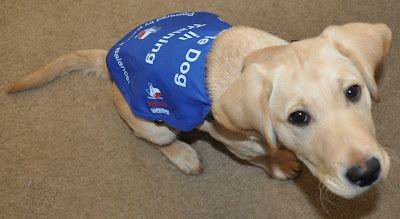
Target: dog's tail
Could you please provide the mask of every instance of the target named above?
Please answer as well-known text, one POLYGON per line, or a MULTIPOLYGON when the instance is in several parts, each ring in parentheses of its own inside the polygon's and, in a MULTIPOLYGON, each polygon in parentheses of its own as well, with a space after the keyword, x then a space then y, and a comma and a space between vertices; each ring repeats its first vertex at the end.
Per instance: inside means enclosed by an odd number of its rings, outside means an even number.
POLYGON ((104 78, 109 80, 110 76, 106 64, 106 59, 107 51, 103 50, 94 49, 92 50, 81 50, 72 52, 62 56, 56 59, 47 65, 40 69, 24 77, 19 80, 10 88, 6 92, 7 94, 21 91, 39 86, 49 82, 56 78, 56 77, 61 76, 75 70, 82 70, 86 73, 95 72, 96 76, 104 78))

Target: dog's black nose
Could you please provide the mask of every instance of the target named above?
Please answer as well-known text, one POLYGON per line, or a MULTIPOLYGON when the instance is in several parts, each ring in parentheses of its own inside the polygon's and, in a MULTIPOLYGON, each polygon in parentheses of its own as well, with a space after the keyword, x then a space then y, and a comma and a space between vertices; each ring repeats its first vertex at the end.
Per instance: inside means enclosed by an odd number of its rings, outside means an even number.
POLYGON ((362 187, 370 185, 379 177, 381 167, 379 161, 374 156, 366 161, 365 165, 361 166, 360 165, 354 166, 348 169, 346 173, 346 176, 349 181, 353 184, 358 185, 356 186, 362 187))

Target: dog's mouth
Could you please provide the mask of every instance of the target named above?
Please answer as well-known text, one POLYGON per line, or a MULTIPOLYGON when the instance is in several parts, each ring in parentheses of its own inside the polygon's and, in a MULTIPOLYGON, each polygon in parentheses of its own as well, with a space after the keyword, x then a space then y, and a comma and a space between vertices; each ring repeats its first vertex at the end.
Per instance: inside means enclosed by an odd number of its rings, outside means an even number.
POLYGON ((348 199, 354 198, 362 194, 368 190, 372 187, 378 184, 382 181, 382 178, 378 178, 372 183, 368 185, 362 186, 349 182, 345 177, 328 177, 320 179, 327 188, 333 193, 341 197, 348 199))
POLYGON ((313 175, 317 177, 326 187, 330 191, 335 194, 341 197, 348 199, 354 198, 362 194, 371 188, 379 184, 384 181, 387 177, 390 165, 389 158, 385 151, 380 157, 373 156, 369 157, 363 164, 359 165, 350 165, 343 167, 338 168, 333 171, 320 170, 317 166, 303 158, 298 158, 309 168, 313 175))

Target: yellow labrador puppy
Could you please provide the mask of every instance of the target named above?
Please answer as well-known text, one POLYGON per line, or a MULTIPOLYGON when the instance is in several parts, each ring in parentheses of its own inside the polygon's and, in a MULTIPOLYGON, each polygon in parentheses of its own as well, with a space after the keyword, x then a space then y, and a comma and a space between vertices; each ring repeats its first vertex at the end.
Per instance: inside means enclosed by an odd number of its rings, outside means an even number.
MULTIPOLYGON (((317 37, 290 43, 261 30, 243 26, 232 27, 218 34, 207 57, 206 84, 212 104, 213 119, 205 119, 197 128, 210 134, 225 145, 236 156, 264 169, 273 177, 280 180, 290 179, 298 176, 300 169, 298 157, 329 190, 338 195, 347 198, 355 197, 387 178, 390 165, 389 157, 376 140, 374 125, 371 113, 371 98, 379 102, 379 96, 374 74, 377 67, 386 58, 391 42, 391 30, 384 24, 351 23, 341 26, 329 26, 317 37), (288 150, 281 149, 280 145, 285 146, 288 150)), ((162 151, 179 170, 186 174, 199 174, 202 170, 202 164, 198 154, 190 145, 179 140, 177 136, 180 131, 167 125, 140 118, 133 114, 126 100, 115 83, 113 83, 113 98, 119 114, 129 125, 137 136, 144 139, 162 151)), ((98 76, 110 78, 106 63, 107 50, 84 50, 70 53, 60 57, 41 69, 19 80, 6 93, 12 93, 35 87, 48 82, 61 75, 77 69, 96 72, 98 76)))

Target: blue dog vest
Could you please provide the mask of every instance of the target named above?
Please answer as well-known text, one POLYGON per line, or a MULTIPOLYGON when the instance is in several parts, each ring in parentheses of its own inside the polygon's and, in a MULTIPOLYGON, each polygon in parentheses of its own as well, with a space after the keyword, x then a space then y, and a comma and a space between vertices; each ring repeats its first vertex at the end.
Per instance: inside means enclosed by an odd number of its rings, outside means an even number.
POLYGON ((217 34, 231 26, 213 14, 202 12, 192 12, 188 13, 179 13, 167 15, 145 23, 136 28, 114 45, 108 53, 106 59, 107 65, 112 77, 127 101, 133 113, 140 118, 157 121, 162 121, 179 130, 190 131, 200 124, 210 112, 211 104, 206 87, 205 75, 206 71, 206 58, 217 34))

